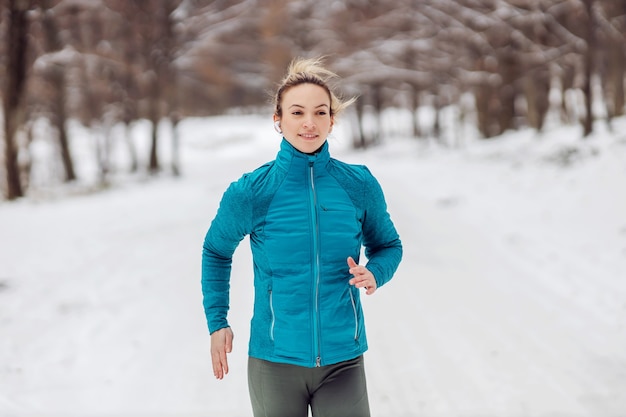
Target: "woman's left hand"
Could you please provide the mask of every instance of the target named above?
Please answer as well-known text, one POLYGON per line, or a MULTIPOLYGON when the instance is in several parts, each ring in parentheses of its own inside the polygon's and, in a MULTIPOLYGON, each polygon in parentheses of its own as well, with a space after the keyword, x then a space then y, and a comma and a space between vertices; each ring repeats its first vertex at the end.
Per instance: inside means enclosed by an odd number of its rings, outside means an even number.
POLYGON ((349 272, 354 276, 349 282, 350 285, 353 285, 357 288, 366 288, 366 295, 371 295, 376 291, 377 287, 376 281, 374 276, 365 266, 361 266, 357 264, 352 257, 348 257, 347 261, 349 268, 349 272))

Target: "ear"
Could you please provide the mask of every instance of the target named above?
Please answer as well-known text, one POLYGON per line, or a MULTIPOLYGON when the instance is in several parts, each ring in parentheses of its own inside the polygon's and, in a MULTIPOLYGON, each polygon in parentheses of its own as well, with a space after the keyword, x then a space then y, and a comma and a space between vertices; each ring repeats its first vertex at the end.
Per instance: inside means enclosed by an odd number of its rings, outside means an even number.
POLYGON ((274 120, 274 130, 278 133, 282 135, 283 132, 282 131, 280 124, 280 118, 276 115, 275 114, 273 118, 274 120))

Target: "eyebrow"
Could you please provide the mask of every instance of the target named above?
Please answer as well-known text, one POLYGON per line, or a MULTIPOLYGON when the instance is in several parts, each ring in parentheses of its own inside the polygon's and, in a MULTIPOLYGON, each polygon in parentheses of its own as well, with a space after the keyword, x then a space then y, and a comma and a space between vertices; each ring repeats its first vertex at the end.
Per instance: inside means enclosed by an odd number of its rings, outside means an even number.
MULTIPOLYGON (((304 108, 304 106, 298 104, 294 104, 289 107, 290 108, 295 107, 304 108)), ((317 106, 314 108, 326 107, 330 107, 326 104, 321 104, 317 106)))

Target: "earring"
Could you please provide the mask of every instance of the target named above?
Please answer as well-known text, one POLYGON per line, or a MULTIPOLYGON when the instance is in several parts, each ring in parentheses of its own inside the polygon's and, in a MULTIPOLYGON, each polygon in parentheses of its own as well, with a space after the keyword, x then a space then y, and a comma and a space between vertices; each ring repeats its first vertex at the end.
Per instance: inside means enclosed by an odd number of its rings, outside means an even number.
POLYGON ((282 130, 280 128, 280 121, 275 121, 274 126, 275 131, 280 134, 282 134, 282 130))

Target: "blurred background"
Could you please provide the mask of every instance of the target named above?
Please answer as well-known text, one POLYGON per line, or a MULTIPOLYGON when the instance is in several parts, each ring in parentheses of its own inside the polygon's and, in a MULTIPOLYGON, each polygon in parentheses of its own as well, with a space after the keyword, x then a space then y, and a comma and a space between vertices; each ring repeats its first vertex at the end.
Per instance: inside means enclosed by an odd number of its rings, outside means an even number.
MULTIPOLYGON (((9 200, 21 197, 32 187, 30 176, 36 162, 31 145, 41 131, 56 150, 47 155, 59 168, 49 174, 47 182, 70 182, 78 178, 67 120, 77 121, 92 132, 99 168, 99 181, 104 185, 112 168, 109 155, 111 127, 122 124, 130 128, 138 120, 148 120, 153 126, 148 150, 138 150, 129 134, 126 142, 130 171, 158 172, 163 168, 159 155, 159 122, 167 121, 175 142, 177 123, 184 118, 236 112, 271 112, 268 102, 289 61, 296 56, 327 56, 327 64, 343 78, 342 87, 345 95, 360 97, 349 118, 351 140, 354 147, 367 147, 385 140, 380 116, 387 108, 405 108, 413 118, 394 128, 409 136, 434 138, 446 146, 455 146, 461 137, 442 135, 441 109, 454 107, 456 116, 451 123, 470 123, 484 139, 495 137, 506 131, 529 127, 541 131, 550 108, 557 109, 559 122, 580 125, 582 138, 592 133, 595 117, 609 123, 624 112, 626 0, 365 0, 321 1, 255 0, 2 0, 0 11, 0 77, 2 100, 2 196, 9 200), (420 107, 435 112, 426 127, 417 120, 420 107), (46 128, 37 129, 37 123, 46 123, 46 128)), ((180 170, 176 159, 168 167, 176 175, 180 170)))
POLYGON ((228 183, 276 156, 280 136, 272 130, 272 95, 292 58, 324 56, 327 66, 339 75, 338 87, 345 97, 359 97, 342 115, 329 140, 333 155, 346 162, 367 165, 380 181, 406 253, 392 284, 364 300, 371 351, 366 354, 371 413, 381 417, 622 417, 626 416, 626 126, 624 81, 626 69, 626 0, 0 0, 0 417, 188 417, 203 416, 238 417, 251 414, 246 387, 247 338, 253 295, 251 255, 246 247, 236 252, 232 273, 230 322, 237 335, 227 380, 213 381, 200 287, 200 256, 204 235, 228 183))

